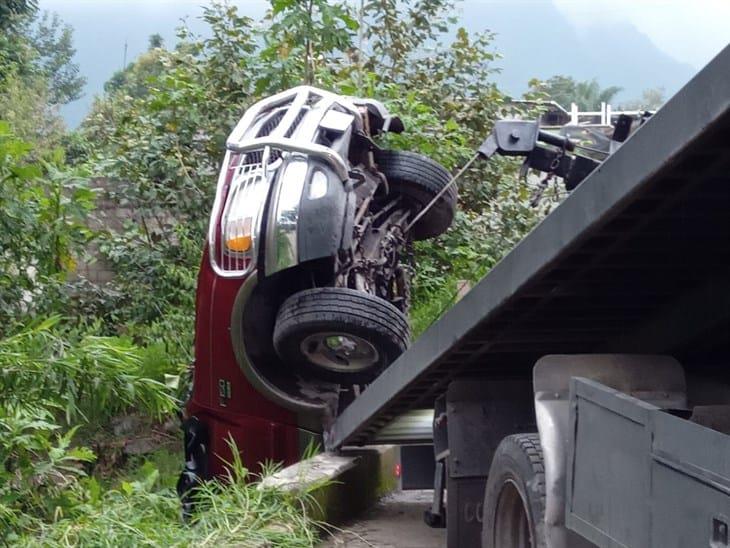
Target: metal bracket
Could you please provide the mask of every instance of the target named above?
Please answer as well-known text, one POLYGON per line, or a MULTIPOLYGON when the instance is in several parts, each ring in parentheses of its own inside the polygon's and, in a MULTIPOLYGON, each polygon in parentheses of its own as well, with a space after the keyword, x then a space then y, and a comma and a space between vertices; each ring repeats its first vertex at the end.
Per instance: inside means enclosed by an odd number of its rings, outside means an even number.
POLYGON ((444 502, 444 494, 446 479, 446 465, 444 460, 437 461, 435 467, 433 492, 434 491, 432 504, 430 509, 424 511, 424 521, 429 527, 436 528, 446 528, 446 514, 444 502))
POLYGON ((478 149, 478 154, 487 160, 497 153, 504 156, 523 156, 527 158, 524 167, 553 174, 564 179, 567 190, 572 190, 592 171, 601 163, 588 157, 578 155, 572 156, 565 155, 565 151, 574 151, 577 145, 569 139, 560 135, 541 130, 537 121, 510 120, 501 120, 496 122, 491 133, 478 149), (557 149, 538 146, 538 142, 542 142, 557 148, 557 149))
POLYGON ((539 132, 539 126, 537 121, 508 120, 496 121, 492 132, 478 149, 478 152, 487 159, 494 155, 497 152, 506 156, 523 156, 528 154, 536 145, 539 132))

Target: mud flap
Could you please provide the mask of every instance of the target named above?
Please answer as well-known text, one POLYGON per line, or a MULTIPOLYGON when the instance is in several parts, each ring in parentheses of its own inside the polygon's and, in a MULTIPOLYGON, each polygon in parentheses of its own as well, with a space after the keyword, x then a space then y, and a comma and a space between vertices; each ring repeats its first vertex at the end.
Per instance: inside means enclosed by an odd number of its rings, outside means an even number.
POLYGON ((447 546, 451 548, 480 546, 482 527, 482 512, 486 481, 495 450, 504 437, 515 433, 534 430, 534 421, 531 385, 524 380, 496 379, 487 380, 475 378, 453 381, 449 386, 446 396, 446 415, 448 447, 446 478, 447 502, 446 506, 447 546))

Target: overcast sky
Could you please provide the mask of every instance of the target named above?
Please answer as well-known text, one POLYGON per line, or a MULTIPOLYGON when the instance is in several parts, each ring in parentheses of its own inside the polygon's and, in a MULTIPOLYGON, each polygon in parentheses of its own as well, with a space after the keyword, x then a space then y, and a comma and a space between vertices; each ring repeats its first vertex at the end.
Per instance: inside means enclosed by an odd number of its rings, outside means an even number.
MULTIPOLYGON (((600 22, 604 23, 613 21, 630 23, 649 37, 656 46, 677 60, 689 64, 698 69, 702 67, 724 47, 730 42, 730 0, 553 0, 554 5, 574 23, 578 29, 584 29, 587 33, 590 26, 600 22)), ((473 0, 486 3, 490 0, 473 0)), ((527 1, 539 2, 544 0, 522 0, 527 1)))
MULTIPOLYGON (((602 85, 618 85, 625 89, 622 99, 630 99, 640 94, 636 87, 664 87, 669 94, 673 93, 725 46, 730 42, 730 0, 457 0, 457 23, 473 31, 492 30, 498 32, 494 47, 505 56, 498 82, 509 93, 520 95, 530 78, 537 76, 545 78, 555 74, 567 74, 586 79, 597 77, 602 85), (631 55, 639 48, 648 55, 631 55), (628 40, 621 49, 616 40, 628 40), (648 42, 636 41, 638 36, 644 37, 648 42), (586 49, 590 49, 594 56, 587 56, 586 49)), ((62 19, 75 28, 76 59, 88 81, 83 99, 64 107, 63 113, 69 124, 75 126, 87 112, 94 95, 102 91, 104 82, 123 65, 127 43, 127 63, 147 49, 149 35, 159 32, 171 47, 175 43, 174 30, 185 16, 193 31, 205 32, 206 25, 197 18, 207 0, 39 0, 40 9, 58 12, 62 19)), ((270 5, 267 0, 232 0, 242 13, 258 20, 270 5)), ((350 0, 354 6, 361 0, 350 0)))
MULTIPOLYGON (((730 0, 464 0, 469 4, 485 4, 544 3, 550 1, 580 29, 589 33, 591 25, 616 21, 631 24, 649 37, 656 46, 677 60, 689 64, 699 69, 730 41, 730 0)), ((187 11, 191 15, 196 15, 203 0, 40 0, 40 8, 64 12, 74 8, 82 9, 93 5, 96 9, 103 3, 111 14, 118 9, 134 11, 141 20, 150 16, 158 16, 166 11, 173 11, 176 19, 180 11, 187 11)), ((267 0, 234 0, 243 11, 256 15, 263 13, 268 4, 267 0)), ((103 25, 114 24, 113 20, 99 23, 103 25)))

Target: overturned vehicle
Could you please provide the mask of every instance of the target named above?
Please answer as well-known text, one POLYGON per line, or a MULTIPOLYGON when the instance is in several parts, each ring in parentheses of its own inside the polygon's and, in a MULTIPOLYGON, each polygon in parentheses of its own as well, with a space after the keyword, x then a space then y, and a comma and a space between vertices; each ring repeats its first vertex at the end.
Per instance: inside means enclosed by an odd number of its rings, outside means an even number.
POLYGON ((180 483, 183 491, 196 481, 221 472, 222 463, 230 453, 229 436, 243 452, 244 463, 252 468, 266 458, 290 463, 298 459, 303 441, 319 436, 322 414, 331 413, 340 398, 356 392, 384 369, 409 345, 409 257, 413 241, 435 237, 444 232, 453 221, 457 196, 448 171, 433 160, 411 152, 384 150, 373 141, 386 132, 402 132, 404 124, 377 101, 341 96, 303 85, 263 100, 248 109, 227 140, 197 289, 194 391, 186 407, 186 470, 180 483), (207 455, 220 455, 209 465, 207 455))
POLYGON ((248 110, 229 138, 226 159, 218 189, 210 231, 210 261, 216 274, 223 277, 257 276, 269 300, 278 301, 273 331, 252 314, 250 327, 260 341, 271 339, 277 356, 296 373, 344 384, 368 382, 406 348, 409 338, 407 315, 409 290, 408 268, 404 261, 412 240, 437 236, 448 228, 454 216, 456 192, 453 187, 410 228, 413 217, 451 181, 448 171, 430 159, 414 153, 379 149, 372 139, 385 131, 403 131, 402 123, 376 101, 346 98, 303 86, 262 101, 248 110))
MULTIPOLYGON (((263 461, 295 463, 311 442, 323 444, 323 432, 346 406, 408 347, 409 257, 413 241, 437 236, 449 228, 456 210, 455 177, 434 161, 418 154, 382 149, 375 141, 382 133, 403 131, 403 124, 375 100, 344 97, 310 87, 298 87, 269 98, 250 107, 229 137, 220 176, 197 287, 194 384, 184 411, 186 465, 178 486, 185 507, 189 508, 191 488, 207 478, 225 474, 226 465, 237 451, 246 467, 255 471, 263 461)), ((477 158, 489 159, 496 154, 524 158, 524 169, 547 174, 538 187, 560 182, 569 192, 602 162, 575 151, 602 152, 541 129, 537 121, 505 120, 498 122, 461 173, 477 158)), ((610 150, 616 150, 632 130, 633 119, 622 115, 615 126, 610 150)))

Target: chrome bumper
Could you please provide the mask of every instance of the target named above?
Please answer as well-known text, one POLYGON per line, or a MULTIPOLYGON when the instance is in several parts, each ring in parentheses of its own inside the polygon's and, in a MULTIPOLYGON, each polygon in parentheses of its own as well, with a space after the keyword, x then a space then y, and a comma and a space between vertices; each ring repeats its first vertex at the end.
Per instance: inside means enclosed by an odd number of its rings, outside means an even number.
POLYGON ((262 100, 250 107, 233 130, 226 143, 227 150, 244 153, 264 149, 264 157, 268 157, 271 149, 314 156, 327 162, 336 172, 343 182, 347 180, 349 170, 347 164, 340 154, 327 147, 312 142, 319 127, 331 107, 337 105, 360 120, 361 116, 357 107, 350 101, 339 95, 309 86, 299 86, 262 100), (268 136, 257 138, 246 138, 246 133, 262 112, 286 105, 291 102, 284 117, 268 136), (309 121, 307 131, 297 138, 287 137, 294 129, 295 122, 313 99, 319 99, 316 106, 319 116, 315 119, 309 121))

